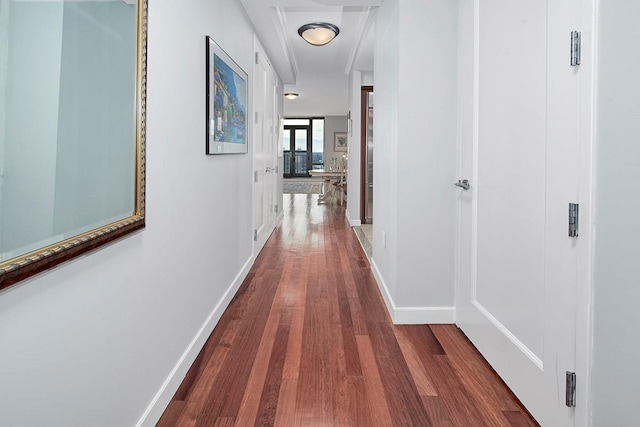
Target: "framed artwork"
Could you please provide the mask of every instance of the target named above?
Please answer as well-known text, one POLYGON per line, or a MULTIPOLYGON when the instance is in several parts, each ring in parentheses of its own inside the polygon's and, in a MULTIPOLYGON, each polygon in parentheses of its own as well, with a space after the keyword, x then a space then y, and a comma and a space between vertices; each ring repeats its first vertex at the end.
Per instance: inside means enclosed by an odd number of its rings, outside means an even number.
POLYGON ((247 137, 247 85, 248 77, 246 72, 210 37, 206 37, 206 155, 221 154, 248 153, 247 137))
POLYGON ((345 132, 335 132, 334 135, 334 151, 339 152, 343 151, 347 151, 347 133, 345 132))

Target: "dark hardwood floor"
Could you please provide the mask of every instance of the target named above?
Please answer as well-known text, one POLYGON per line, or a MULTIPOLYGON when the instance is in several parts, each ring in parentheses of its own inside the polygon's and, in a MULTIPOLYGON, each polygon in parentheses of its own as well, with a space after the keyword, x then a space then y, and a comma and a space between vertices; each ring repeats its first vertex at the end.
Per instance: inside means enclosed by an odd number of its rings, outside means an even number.
POLYGON ((395 326, 391 322, 365 256, 355 235, 346 222, 343 206, 316 204, 317 195, 286 195, 284 220, 270 238, 240 289, 214 330, 159 422, 158 426, 297 426, 533 426, 538 425, 455 325, 415 325, 395 326))

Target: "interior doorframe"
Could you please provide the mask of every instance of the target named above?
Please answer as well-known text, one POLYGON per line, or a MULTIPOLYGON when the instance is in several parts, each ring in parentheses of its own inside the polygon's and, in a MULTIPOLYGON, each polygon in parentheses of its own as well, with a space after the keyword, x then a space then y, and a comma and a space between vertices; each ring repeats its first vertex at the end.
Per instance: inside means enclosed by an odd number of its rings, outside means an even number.
POLYGON ((592 271, 594 247, 594 213, 595 209, 594 198, 595 184, 594 180, 595 168, 595 115, 597 94, 596 89, 597 39, 598 35, 597 16, 597 0, 580 0, 580 25, 582 48, 582 57, 580 67, 581 77, 579 87, 580 95, 579 136, 580 140, 579 157, 579 175, 578 202, 580 206, 580 237, 583 241, 578 250, 578 284, 576 292, 576 348, 575 367, 579 380, 577 381, 575 421, 576 426, 592 426, 591 405, 592 385, 591 381, 593 325, 593 284, 592 271))
POLYGON ((253 159, 252 221, 253 235, 253 253, 254 259, 262 248, 275 228, 277 220, 279 202, 276 198, 278 187, 278 179, 276 173, 278 162, 277 138, 280 134, 280 128, 275 125, 281 109, 278 103, 280 88, 280 83, 264 50, 258 39, 254 35, 254 54, 255 60, 253 64, 251 108, 255 118, 251 124, 253 159), (264 79, 262 88, 258 91, 257 84, 260 79, 264 79), (262 201, 262 212, 255 211, 262 201), (257 222, 258 216, 262 217, 262 226, 257 222), (258 70, 265 69, 265 74, 258 70))
POLYGON ((361 133, 360 138, 361 142, 360 147, 361 151, 360 156, 360 183, 361 181, 360 190, 360 218, 361 224, 367 224, 367 208, 366 189, 367 183, 366 178, 367 170, 367 128, 368 106, 367 97, 369 93, 373 92, 373 86, 361 86, 361 101, 360 105, 361 133))

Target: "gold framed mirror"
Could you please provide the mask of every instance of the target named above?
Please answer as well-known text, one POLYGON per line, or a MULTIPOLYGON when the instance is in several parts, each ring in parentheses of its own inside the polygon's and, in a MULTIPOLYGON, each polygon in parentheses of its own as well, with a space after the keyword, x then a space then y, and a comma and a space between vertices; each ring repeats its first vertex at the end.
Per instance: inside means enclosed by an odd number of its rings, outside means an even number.
POLYGON ((119 0, 100 2, 18 2, 0 0, 0 290, 36 274, 145 227, 146 79, 147 0, 119 0))

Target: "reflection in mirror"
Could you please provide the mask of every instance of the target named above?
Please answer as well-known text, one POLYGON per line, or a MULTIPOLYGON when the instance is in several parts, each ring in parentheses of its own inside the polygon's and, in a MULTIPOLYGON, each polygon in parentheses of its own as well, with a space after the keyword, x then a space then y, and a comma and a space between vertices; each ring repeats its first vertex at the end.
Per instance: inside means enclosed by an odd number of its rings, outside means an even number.
POLYGON ((0 0, 0 289, 22 279, 144 226, 144 104, 146 25, 146 1, 139 4, 134 0, 18 1, 0 0))

